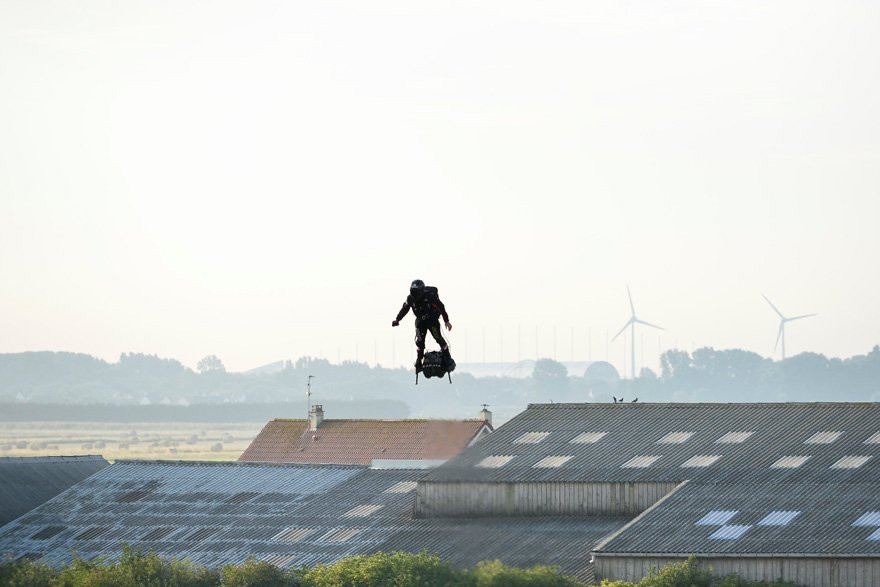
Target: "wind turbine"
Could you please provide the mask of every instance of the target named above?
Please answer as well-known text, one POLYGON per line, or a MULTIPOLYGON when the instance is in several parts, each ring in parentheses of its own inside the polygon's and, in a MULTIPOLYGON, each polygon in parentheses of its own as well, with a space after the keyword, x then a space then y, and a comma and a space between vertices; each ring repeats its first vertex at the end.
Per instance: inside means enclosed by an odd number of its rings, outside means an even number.
POLYGON ((775 353, 781 338, 782 345, 781 349, 782 353, 782 360, 786 359, 785 350, 785 323, 808 317, 816 316, 818 314, 810 314, 791 317, 785 317, 767 297, 762 294, 762 296, 776 313, 780 319, 779 327, 776 342, 774 346, 774 351, 775 353))
POLYGON ((635 378, 635 325, 639 324, 662 330, 666 330, 663 328, 649 323, 637 318, 634 308, 630 291, 629 286, 627 286, 627 292, 631 309, 631 317, 616 335, 612 338, 612 342, 622 334, 629 327, 631 331, 631 375, 634 380, 635 378))

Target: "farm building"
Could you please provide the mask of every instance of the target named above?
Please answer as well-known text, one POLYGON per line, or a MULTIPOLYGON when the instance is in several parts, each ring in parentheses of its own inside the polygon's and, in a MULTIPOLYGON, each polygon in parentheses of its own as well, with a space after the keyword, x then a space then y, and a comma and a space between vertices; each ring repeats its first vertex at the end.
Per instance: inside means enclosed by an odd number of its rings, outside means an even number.
POLYGON ((118 554, 119 545, 126 543, 203 564, 220 565, 253 556, 283 566, 335 561, 347 555, 397 550, 433 552, 459 567, 494 558, 516 566, 548 564, 584 579, 640 579, 652 569, 694 554, 720 574, 735 572, 749 579, 783 579, 810 586, 874 585, 880 583, 880 403, 796 404, 627 404, 535 404, 478 442, 474 442, 440 466, 426 470, 307 464, 122 462, 109 466, 0 530, 0 555, 39 557, 54 563, 69 560, 71 548, 87 557, 118 554))
POLYGON ((720 574, 734 573, 755 579, 772 580, 782 577, 799 585, 867 586, 880 584, 880 513, 878 509, 879 483, 816 483, 796 481, 779 483, 734 483, 730 484, 686 483, 603 542, 594 551, 594 565, 598 576, 639 579, 651 570, 696 554, 720 574))
POLYGON ((424 470, 380 470, 354 465, 297 465, 254 463, 208 463, 119 461, 0 530, 0 557, 33 557, 55 565, 71 560, 72 549, 84 558, 119 555, 122 543, 211 567, 240 562, 251 556, 283 567, 304 564, 330 563, 350 555, 399 550, 433 552, 454 565, 466 567, 488 558, 515 565, 556 564, 566 572, 588 579, 590 549, 604 537, 626 524, 627 518, 614 517, 535 519, 414 520, 415 487, 424 470))
POLYGON ((695 554, 710 562, 717 573, 736 571, 747 578, 781 578, 808 585, 877 585, 880 543, 880 458, 880 404, 854 403, 812 404, 535 404, 497 430, 494 434, 426 475, 417 488, 416 513, 423 517, 470 517, 478 515, 531 516, 572 516, 627 515, 635 519, 593 550, 596 578, 636 580, 662 564, 695 554))
POLYGON ((0 457, 0 527, 15 519, 98 471, 110 464, 100 456, 90 455, 86 456, 42 457, 0 457))
POLYGON ((467 420, 416 419, 388 420, 364 419, 325 419, 321 404, 311 407, 309 419, 277 419, 269 421, 240 457, 238 461, 315 464, 355 464, 370 465, 377 461, 387 466, 421 467, 438 465, 472 445, 492 431, 491 412, 483 409, 479 418, 467 420))

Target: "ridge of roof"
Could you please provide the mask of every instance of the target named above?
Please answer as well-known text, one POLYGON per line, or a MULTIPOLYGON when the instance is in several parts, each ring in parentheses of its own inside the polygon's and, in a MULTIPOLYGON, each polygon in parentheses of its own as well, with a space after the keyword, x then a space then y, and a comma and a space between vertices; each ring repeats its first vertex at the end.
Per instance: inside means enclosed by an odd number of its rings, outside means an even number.
POLYGON ((21 463, 25 464, 32 463, 74 462, 84 462, 105 460, 102 455, 53 455, 49 456, 37 456, 33 457, 19 456, 0 457, 0 464, 5 463, 21 463))
MULTIPOLYGON (((483 423, 487 421, 479 418, 459 419, 424 418, 402 419, 387 419, 365 418, 323 418, 322 423, 333 422, 381 422, 385 423, 398 422, 436 422, 473 423, 483 423)), ((302 418, 273 418, 271 422, 297 422, 306 423, 310 420, 302 418)))
POLYGON ((742 408, 746 407, 763 408, 782 406, 812 406, 829 407, 836 406, 847 407, 880 408, 880 402, 676 402, 628 402, 618 403, 596 402, 592 403, 584 402, 580 403, 529 403, 526 409, 571 409, 594 408, 620 409, 669 408, 696 408, 719 407, 733 407, 742 408))
POLYGON ((246 467, 252 466, 300 469, 306 468, 325 469, 369 469, 369 465, 355 464, 310 463, 271 462, 267 461, 201 461, 179 460, 141 459, 117 459, 114 464, 126 464, 186 466, 211 466, 218 467, 223 466, 246 467))

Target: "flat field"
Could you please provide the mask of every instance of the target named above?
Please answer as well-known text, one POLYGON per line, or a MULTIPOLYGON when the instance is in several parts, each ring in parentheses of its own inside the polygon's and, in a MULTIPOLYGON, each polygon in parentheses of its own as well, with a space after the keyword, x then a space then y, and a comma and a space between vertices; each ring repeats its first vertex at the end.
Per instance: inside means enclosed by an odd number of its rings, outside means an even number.
POLYGON ((17 456, 43 456, 101 454, 106 460, 129 459, 201 460, 222 461, 236 460, 255 437, 265 423, 209 423, 163 422, 128 423, 94 422, 53 422, 20 421, 16 422, 0 422, 0 457, 17 456))

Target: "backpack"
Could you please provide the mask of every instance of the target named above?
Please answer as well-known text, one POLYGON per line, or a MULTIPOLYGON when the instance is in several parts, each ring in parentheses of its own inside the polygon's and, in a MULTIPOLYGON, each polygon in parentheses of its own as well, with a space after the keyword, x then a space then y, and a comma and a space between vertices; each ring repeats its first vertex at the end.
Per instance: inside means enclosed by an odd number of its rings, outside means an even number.
POLYGON ((423 373, 426 378, 437 377, 442 377, 446 375, 446 368, 444 359, 442 353, 438 351, 430 351, 424 354, 422 365, 422 369, 423 373))

